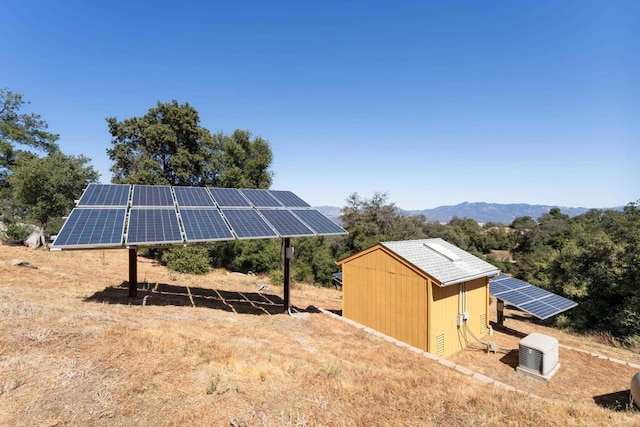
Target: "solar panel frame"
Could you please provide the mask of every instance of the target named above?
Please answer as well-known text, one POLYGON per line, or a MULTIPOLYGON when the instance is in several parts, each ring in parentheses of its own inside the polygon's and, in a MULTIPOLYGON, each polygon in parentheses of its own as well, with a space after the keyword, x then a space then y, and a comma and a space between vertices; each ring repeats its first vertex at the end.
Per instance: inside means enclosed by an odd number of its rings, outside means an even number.
POLYGON ((98 248, 117 247, 122 246, 126 215, 126 208, 122 207, 114 208, 79 208, 73 209, 57 235, 52 245, 53 248, 98 248))
POLYGON ((240 191, 251 203, 254 207, 259 208, 279 207, 283 207, 282 203, 275 198, 268 190, 260 189, 240 189, 240 191))
POLYGON ((170 186, 141 185, 137 184, 133 186, 131 206, 136 208, 153 207, 174 207, 175 203, 170 186))
POLYGON ((280 236, 277 233, 265 219, 254 209, 245 209, 231 208, 229 209, 220 209, 223 215, 229 224, 237 238, 241 240, 248 239, 275 238, 280 236))
POLYGON ((340 235, 349 234, 346 230, 336 224, 317 210, 313 209, 290 209, 290 211, 318 235, 340 235))
POLYGON ((182 208, 183 207, 215 207, 215 203, 210 194, 205 187, 186 187, 175 186, 173 189, 177 205, 182 208))
POLYGON ((217 205, 221 208, 248 208, 252 207, 251 203, 243 196, 238 189, 232 188, 227 188, 209 187, 208 189, 215 201, 217 205))
POLYGON ((504 275, 501 273, 499 277, 494 279, 490 279, 490 294, 497 298, 506 302, 542 320, 545 320, 551 317, 578 305, 577 303, 561 296, 530 284, 521 280, 504 275))
POLYGON ((292 237, 315 236, 315 233, 294 215, 289 211, 285 209, 258 209, 258 211, 277 232, 282 237, 292 237))
POLYGON ((221 241, 234 240, 235 238, 231 229, 226 222, 217 208, 210 209, 202 208, 188 209, 181 209, 180 213, 186 241, 191 242, 221 241))
POLYGON ((303 208, 307 207, 311 207, 309 204, 292 192, 287 190, 269 190, 271 195, 279 201, 283 206, 288 207, 299 207, 303 208))
POLYGON ((83 193, 77 204, 78 207, 124 207, 128 206, 131 186, 127 184, 102 184, 90 183, 83 193))
POLYGON ((129 219, 127 223, 127 231, 125 240, 127 245, 140 245, 144 246, 155 245, 183 243, 184 240, 177 213, 175 208, 132 208, 129 213, 129 219))

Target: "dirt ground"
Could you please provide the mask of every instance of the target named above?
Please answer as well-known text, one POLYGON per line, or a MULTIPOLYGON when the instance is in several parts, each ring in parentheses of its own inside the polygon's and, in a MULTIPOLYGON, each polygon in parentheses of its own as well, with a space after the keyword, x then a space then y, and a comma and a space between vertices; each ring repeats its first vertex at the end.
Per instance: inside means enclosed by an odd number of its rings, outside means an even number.
MULTIPOLYGON (((502 382, 541 397, 557 400, 576 401, 602 406, 623 408, 629 405, 629 388, 631 379, 640 369, 640 359, 639 355, 623 349, 607 348, 603 345, 577 339, 570 334, 534 323, 526 314, 514 308, 507 309, 504 328, 494 324, 494 334, 480 339, 485 343, 494 342, 500 349, 495 353, 488 353, 484 345, 477 342, 473 343, 465 350, 449 358, 453 362, 460 364, 502 382), (557 338, 560 344, 559 355, 560 369, 548 382, 528 376, 515 370, 519 363, 519 341, 533 331, 557 338), (632 363, 634 367, 620 362, 632 363)), ((495 316, 495 308, 492 304, 491 309, 495 316)))
MULTIPOLYGON (((615 401, 616 394, 628 390, 632 369, 573 350, 560 349, 561 369, 548 384, 524 377, 514 371, 513 353, 489 355, 468 349, 449 359, 503 382, 531 392, 542 399, 493 387, 347 324, 315 309, 341 310, 341 291, 295 283, 292 288, 293 317, 282 313, 282 288, 270 284, 266 278, 215 270, 202 276, 175 274, 150 259, 138 257, 138 297, 127 297, 128 255, 126 250, 49 252, 0 245, 0 425, 154 425, 298 426, 315 425, 384 426, 463 425, 485 426, 504 425, 532 426, 547 425, 640 425, 640 413, 615 401)), ((561 343, 627 361, 639 362, 638 354, 536 324, 515 311, 506 315, 509 330, 497 331, 491 339, 506 349, 516 349, 520 335, 536 331, 557 337, 561 343)))

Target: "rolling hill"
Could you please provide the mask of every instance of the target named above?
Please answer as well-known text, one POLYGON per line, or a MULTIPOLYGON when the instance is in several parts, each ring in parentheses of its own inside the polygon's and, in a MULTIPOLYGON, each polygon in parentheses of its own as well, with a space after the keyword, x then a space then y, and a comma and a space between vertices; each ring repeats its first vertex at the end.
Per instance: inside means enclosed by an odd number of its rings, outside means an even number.
POLYGON ((512 368, 514 349, 505 354, 487 354, 472 348, 446 361, 433 360, 317 309, 321 308, 341 313, 341 291, 295 283, 292 288, 293 316, 282 314, 281 287, 265 286, 268 279, 216 270, 201 276, 175 274, 148 258, 138 258, 138 298, 127 298, 127 250, 62 251, 53 252, 0 245, 0 425, 34 425, 159 426, 163 425, 290 426, 337 425, 371 426, 512 425, 547 425, 638 426, 640 414, 628 407, 628 385, 635 368, 618 361, 640 362, 640 355, 528 321, 520 312, 506 312, 508 329, 493 334, 501 348, 514 348, 521 334, 536 331, 554 335, 566 346, 561 349, 561 369, 550 384, 519 376, 512 368))
MULTIPOLYGON (((515 204, 507 204, 476 202, 466 202, 455 205, 447 206, 440 206, 432 209, 414 210, 400 210, 408 215, 424 215, 428 221, 432 221, 445 223, 450 221, 453 217, 466 218, 471 218, 481 223, 492 222, 508 225, 517 217, 527 216, 536 219, 548 212, 555 207, 559 207, 562 212, 572 217, 587 212, 590 208, 578 207, 566 207, 547 205, 533 205, 521 203, 515 204)), ((321 206, 316 208, 335 221, 339 220, 340 212, 340 208, 331 206, 321 206)), ((621 210, 623 207, 603 208, 608 209, 621 210)))

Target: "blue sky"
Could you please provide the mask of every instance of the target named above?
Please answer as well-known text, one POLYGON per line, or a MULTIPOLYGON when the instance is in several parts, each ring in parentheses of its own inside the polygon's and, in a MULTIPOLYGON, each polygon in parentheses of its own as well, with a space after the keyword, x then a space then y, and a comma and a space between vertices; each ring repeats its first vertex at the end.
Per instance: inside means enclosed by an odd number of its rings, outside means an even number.
POLYGON ((270 141, 274 157, 274 189, 290 189, 313 205, 341 206, 353 191, 368 198, 378 191, 388 193, 388 200, 405 209, 419 209, 475 201, 593 207, 619 206, 640 199, 640 3, 611 1, 401 1, 324 1, 98 2, 74 1, 58 2, 23 0, 4 3, 0 28, 0 86, 22 94, 31 103, 25 110, 42 114, 52 132, 60 134, 59 144, 65 153, 88 155, 106 183, 111 178, 106 150, 111 144, 105 118, 115 116, 120 120, 144 114, 159 101, 190 102, 200 113, 202 125, 213 132, 245 129, 270 141))

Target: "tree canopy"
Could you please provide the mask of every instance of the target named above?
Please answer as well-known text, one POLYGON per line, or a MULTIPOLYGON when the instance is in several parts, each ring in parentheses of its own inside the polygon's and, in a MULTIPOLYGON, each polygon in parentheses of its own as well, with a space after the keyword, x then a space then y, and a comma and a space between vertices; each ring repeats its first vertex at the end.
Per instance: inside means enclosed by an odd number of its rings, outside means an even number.
POLYGON ((74 206, 74 201, 87 185, 92 182, 96 182, 99 176, 92 166, 87 164, 90 160, 83 156, 68 156, 58 151, 43 157, 39 157, 24 153, 19 157, 12 174, 8 179, 12 192, 14 203, 25 208, 26 216, 45 228, 51 218, 60 217, 68 213, 74 206))
POLYGON ((15 93, 6 88, 0 88, 0 186, 7 186, 6 179, 15 165, 18 154, 26 148, 30 148, 50 153, 58 150, 57 142, 59 135, 47 132, 48 124, 36 113, 20 113, 21 109, 28 103, 23 100, 23 95, 15 93))
POLYGON ((144 115, 119 121, 114 117, 107 118, 112 147, 106 151, 113 163, 111 170, 114 174, 113 183, 232 187, 267 188, 271 185, 272 173, 269 169, 272 161, 272 153, 268 142, 260 137, 253 138, 248 130, 235 130, 231 136, 220 133, 213 135, 205 128, 200 125, 199 113, 188 103, 180 104, 175 100, 168 103, 159 102, 144 115))

